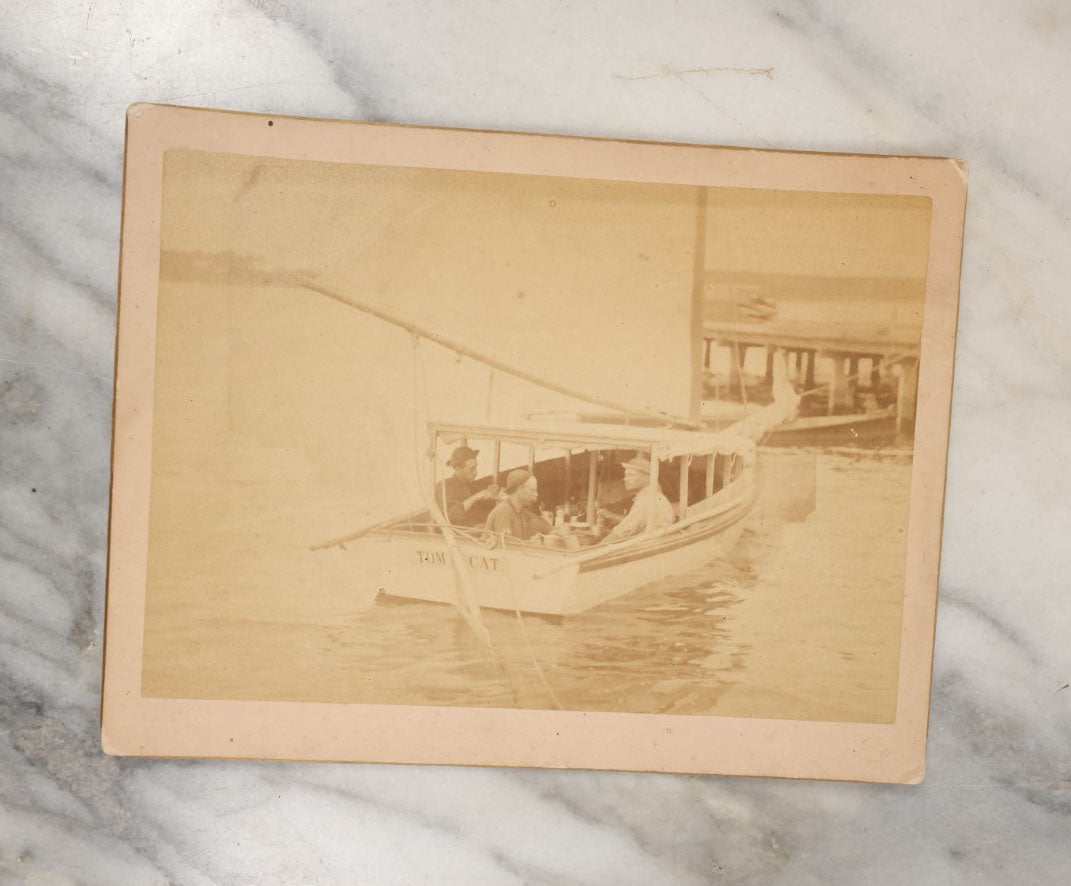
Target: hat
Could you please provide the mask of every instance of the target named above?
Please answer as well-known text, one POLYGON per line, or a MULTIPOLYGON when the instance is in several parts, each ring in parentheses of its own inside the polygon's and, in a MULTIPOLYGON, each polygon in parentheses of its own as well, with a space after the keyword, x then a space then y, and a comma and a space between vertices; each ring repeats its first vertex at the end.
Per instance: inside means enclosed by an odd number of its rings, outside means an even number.
POLYGON ((651 463, 646 457, 638 456, 624 463, 623 467, 627 468, 631 468, 637 471, 650 475, 651 471, 651 463))
POLYGON ((535 475, 524 469, 515 469, 508 474, 505 486, 507 492, 512 492, 525 483, 535 475))
POLYGON ((462 446, 455 449, 447 463, 454 467, 462 467, 469 459, 475 459, 478 455, 478 451, 472 449, 467 446, 462 446))

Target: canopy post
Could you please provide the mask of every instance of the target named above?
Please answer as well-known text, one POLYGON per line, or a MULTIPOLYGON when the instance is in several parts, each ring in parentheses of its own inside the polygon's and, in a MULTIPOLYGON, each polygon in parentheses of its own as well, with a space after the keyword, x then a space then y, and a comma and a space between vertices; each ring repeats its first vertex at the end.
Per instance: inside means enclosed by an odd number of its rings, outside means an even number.
POLYGON ((716 455, 713 452, 706 457, 705 498, 710 498, 714 492, 716 468, 715 470, 716 460, 716 455))
POLYGON ((565 468, 564 491, 566 504, 569 500, 572 487, 572 448, 566 449, 565 460, 565 468))
POLYGON ((689 500, 689 474, 692 455, 682 455, 680 458, 680 475, 678 513, 678 519, 682 520, 687 516, 689 500))
POLYGON ((496 440, 494 444, 494 456, 492 482, 496 485, 500 485, 501 461, 501 441, 496 440))
POLYGON ((586 514, 586 520, 589 525, 594 525, 596 518, 596 505, 597 489, 598 467, 598 452, 594 450, 588 450, 589 460, 588 483, 586 514))
POLYGON ((528 449, 528 462, 527 466, 530 473, 534 473, 535 459, 535 444, 529 444, 528 449))
POLYGON ((447 513, 445 478, 440 483, 439 456, 439 448, 440 436, 438 430, 429 431, 430 442, 428 454, 431 465, 431 484, 433 500, 438 495, 439 501, 437 502, 443 513, 447 513))

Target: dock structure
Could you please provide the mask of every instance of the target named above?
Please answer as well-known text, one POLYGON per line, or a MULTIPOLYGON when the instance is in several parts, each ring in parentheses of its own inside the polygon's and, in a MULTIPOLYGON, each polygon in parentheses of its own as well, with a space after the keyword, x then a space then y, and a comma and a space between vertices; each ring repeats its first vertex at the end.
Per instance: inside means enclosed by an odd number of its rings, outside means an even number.
POLYGON ((913 420, 917 397, 920 331, 916 325, 865 326, 857 323, 819 324, 787 323, 775 320, 742 321, 707 317, 703 327, 703 367, 710 370, 712 346, 727 347, 730 351, 730 390, 742 391, 743 387, 743 368, 748 350, 755 348, 765 349, 767 381, 772 380, 772 354, 776 348, 785 354, 790 374, 805 393, 819 394, 824 387, 827 414, 853 407, 859 385, 861 360, 869 363, 870 386, 876 387, 884 371, 896 366, 896 426, 899 431, 905 422, 913 420), (815 383, 816 360, 829 361, 828 379, 820 385, 815 383))

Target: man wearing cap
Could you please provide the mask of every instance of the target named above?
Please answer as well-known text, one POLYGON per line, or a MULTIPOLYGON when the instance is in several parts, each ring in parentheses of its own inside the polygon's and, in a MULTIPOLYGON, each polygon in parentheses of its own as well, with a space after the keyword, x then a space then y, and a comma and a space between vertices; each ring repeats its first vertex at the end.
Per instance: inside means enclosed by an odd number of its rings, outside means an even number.
POLYGON ((439 490, 438 501, 450 523, 459 526, 481 526, 487 518, 494 506, 499 494, 499 487, 493 484, 481 490, 476 490, 472 484, 476 477, 478 452, 465 445, 454 450, 448 462, 453 469, 453 475, 443 481, 439 490))
POLYGON ((604 541, 615 541, 630 537, 646 530, 658 530, 671 524, 675 517, 673 507, 663 492, 650 486, 651 462, 645 456, 638 456, 625 463, 624 483, 626 490, 635 493, 635 499, 629 511, 623 518, 606 510, 599 510, 602 516, 611 521, 618 519, 618 523, 606 536, 604 541))
POLYGON ((529 539, 536 535, 549 533, 552 527, 548 522, 531 510, 538 498, 538 483, 533 474, 526 470, 518 469, 510 472, 506 482, 506 498, 492 510, 487 520, 486 528, 497 534, 505 534, 523 540, 529 539))

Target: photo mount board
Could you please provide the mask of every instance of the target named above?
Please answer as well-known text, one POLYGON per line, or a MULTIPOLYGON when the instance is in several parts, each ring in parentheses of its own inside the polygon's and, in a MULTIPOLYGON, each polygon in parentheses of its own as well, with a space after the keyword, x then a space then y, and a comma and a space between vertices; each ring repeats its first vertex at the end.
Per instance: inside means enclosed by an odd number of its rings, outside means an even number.
POLYGON ((140 104, 128 109, 120 271, 102 724, 104 750, 118 755, 571 768, 917 783, 924 773, 966 185, 966 164, 953 159, 805 153, 328 121, 140 104), (299 161, 691 186, 922 197, 932 201, 922 331, 895 720, 890 724, 595 711, 490 709, 476 707, 147 697, 142 688, 149 538, 158 300, 160 281, 164 160, 167 151, 192 151, 299 161))

